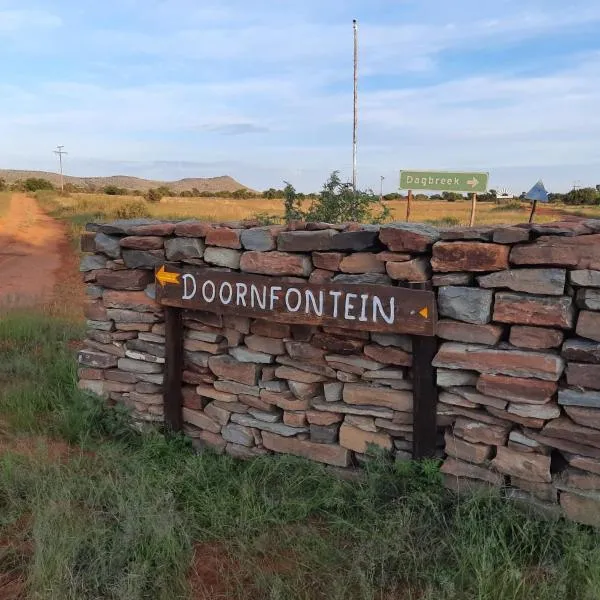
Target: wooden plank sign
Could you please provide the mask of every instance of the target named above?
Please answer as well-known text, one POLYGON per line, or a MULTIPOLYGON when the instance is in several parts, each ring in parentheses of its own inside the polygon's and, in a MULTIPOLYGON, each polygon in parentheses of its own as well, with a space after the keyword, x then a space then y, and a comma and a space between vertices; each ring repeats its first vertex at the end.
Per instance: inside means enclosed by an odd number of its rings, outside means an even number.
POLYGON ((157 302, 166 306, 267 319, 289 323, 326 325, 377 332, 404 333, 425 336, 434 336, 437 314, 434 292, 382 285, 334 283, 313 284, 300 282, 289 283, 282 278, 269 277, 233 272, 221 272, 207 269, 191 268, 184 269, 163 265, 156 271, 157 289, 157 302))

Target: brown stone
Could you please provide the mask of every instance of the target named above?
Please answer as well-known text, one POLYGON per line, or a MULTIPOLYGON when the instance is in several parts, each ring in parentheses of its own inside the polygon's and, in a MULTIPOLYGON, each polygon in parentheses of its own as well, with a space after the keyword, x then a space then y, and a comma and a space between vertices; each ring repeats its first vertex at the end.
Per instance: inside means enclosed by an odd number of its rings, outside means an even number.
POLYGON ((470 286, 474 279, 474 275, 471 273, 459 273, 436 274, 432 276, 432 284, 434 287, 457 286, 470 286))
POLYGON ((600 312, 580 311, 577 322, 576 333, 585 338, 600 342, 600 312))
POLYGON ((349 383, 344 385, 343 396, 344 403, 355 405, 362 405, 383 407, 402 412, 411 412, 413 407, 413 395, 411 391, 403 391, 395 390, 383 387, 378 387, 361 384, 349 383))
POLYGON ((342 447, 362 454, 366 453, 369 445, 373 444, 388 451, 392 449, 393 445, 391 436, 386 433, 380 433, 368 432, 350 425, 343 423, 339 432, 339 443, 342 447))
POLYGON ((312 271, 309 277, 309 283, 327 283, 331 282, 335 274, 334 272, 321 269, 316 269, 312 271))
POLYGON ((97 369, 106 369, 117 366, 117 358, 116 356, 93 350, 84 350, 79 350, 78 357, 78 363, 81 365, 97 369))
POLYGON ((390 251, 382 251, 375 255, 378 261, 384 262, 402 262, 411 260, 413 257, 411 254, 394 252, 390 251))
POLYGON ((425 282, 431 278, 431 267, 428 259, 422 257, 402 262, 390 262, 386 263, 386 269, 387 273, 392 279, 413 282, 425 282))
POLYGON ((232 357, 227 355, 220 355, 218 356, 211 356, 208 360, 208 365, 211 371, 220 378, 231 380, 244 384, 253 386, 257 384, 258 378, 258 374, 260 369, 258 365, 251 363, 247 363, 239 362, 232 357))
POLYGON ((311 340, 311 344, 318 348, 325 350, 325 351, 340 354, 346 354, 361 353, 365 343, 364 340, 356 339, 349 337, 344 337, 322 333, 316 333, 311 340))
POLYGON ((257 386, 247 385, 232 381, 222 380, 217 380, 212 384, 217 390, 225 392, 232 394, 242 394, 255 396, 259 396, 260 392, 260 388, 257 386))
POLYGON ((296 437, 284 437, 264 431, 262 435, 264 447, 275 452, 295 455, 334 466, 345 467, 349 465, 351 456, 348 450, 337 445, 316 443, 305 440, 301 440, 296 437))
POLYGON ((327 381, 329 379, 322 375, 301 370, 296 368, 285 366, 279 366, 275 373, 277 378, 283 379, 287 379, 304 383, 314 383, 327 381))
POLYGON ((579 269, 594 269, 600 267, 600 234, 573 237, 551 236, 542 236, 535 243, 514 246, 510 254, 510 262, 517 265, 540 265, 573 267, 579 269))
POLYGON ((446 431, 445 438, 445 451, 448 455, 458 459, 464 460, 471 463, 480 464, 485 462, 491 455, 492 447, 487 445, 471 443, 454 436, 450 433, 446 431))
POLYGON ((574 406, 564 406, 563 408, 570 418, 576 423, 580 425, 596 429, 600 429, 600 410, 594 408, 590 408, 574 406))
POLYGON ((533 377, 545 380, 557 381, 564 370, 564 361, 558 356, 548 353, 496 349, 478 345, 469 345, 450 342, 445 342, 440 348, 432 364, 437 367, 473 370, 491 374, 502 374, 528 378, 533 377))
POLYGON ((307 423, 306 414, 305 412, 300 412, 284 411, 283 416, 283 420, 284 424, 293 427, 305 427, 307 423))
POLYGON ((218 434, 203 430, 196 429, 194 430, 192 437, 192 444, 198 451, 206 447, 210 447, 212 451, 222 455, 228 443, 218 434))
POLYGON ((540 429, 544 426, 545 420, 532 417, 524 417, 514 413, 493 408, 494 407, 487 407, 487 411, 491 414, 505 420, 535 429, 540 429))
POLYGON ((453 430, 455 435, 469 442, 497 446, 501 446, 505 444, 507 439, 510 427, 507 425, 494 425, 477 421, 471 421, 460 417, 456 422, 453 430))
POLYGON ((329 366, 315 362, 301 362, 286 355, 281 355, 276 358, 278 364, 292 367, 306 372, 324 376, 331 379, 336 378, 336 371, 329 366))
POLYGON ((479 286, 483 288, 506 288, 518 292, 524 292, 532 294, 549 295, 562 295, 565 293, 566 273, 566 269, 548 268, 527 268, 522 269, 512 269, 501 271, 478 277, 479 286))
POLYGON ((139 236, 159 236, 164 237, 172 235, 175 229, 175 223, 153 223, 155 224, 140 225, 132 227, 129 230, 132 235, 139 236))
POLYGON ((375 254, 371 253, 362 253, 358 252, 347 256, 341 260, 339 270, 345 273, 385 273, 385 266, 382 262, 378 261, 375 254))
POLYGON ((320 364, 324 362, 325 351, 311 344, 305 342, 287 341, 285 345, 286 350, 290 357, 295 360, 314 362, 320 364))
MULTIPOLYGON (((369 332, 365 331, 361 331, 349 329, 341 327, 331 326, 323 326, 322 329, 324 333, 356 339, 363 340, 369 340, 370 336, 369 332)), ((407 336, 409 340, 411 338, 407 336)))
POLYGON ((557 487, 566 491, 570 491, 569 488, 577 490, 596 491, 600 491, 600 476, 586 472, 576 470, 576 469, 569 468, 561 473, 557 481, 557 487))
POLYGON ((381 346, 377 344, 371 344, 364 347, 364 354, 368 357, 382 364, 387 364, 410 367, 413 364, 412 355, 398 348, 381 346))
POLYGON ((512 345, 519 347, 537 350, 559 347, 563 340, 563 333, 557 330, 538 327, 520 326, 516 325, 511 327, 509 340, 512 345))
POLYGON ((156 302, 141 291, 128 291, 106 290, 103 296, 104 305, 108 308, 125 309, 140 312, 156 312, 159 308, 156 302))
POLYGON ((551 437, 532 430, 527 430, 526 435, 537 442, 545 446, 566 452, 600 460, 600 449, 580 443, 579 440, 574 441, 557 437, 551 437))
POLYGON ((108 319, 107 312, 102 300, 96 300, 92 301, 87 301, 84 306, 84 316, 88 319, 96 321, 107 321, 108 319))
POLYGON ((293 231, 280 233, 277 238, 277 247, 279 251, 296 252, 308 252, 332 249, 332 239, 337 233, 329 228, 324 230, 308 231, 293 231))
POLYGON ((525 479, 515 476, 511 476, 510 481, 512 486, 513 486, 529 493, 543 501, 547 502, 556 503, 557 501, 557 488, 552 484, 525 479))
POLYGON ((422 253, 427 251, 431 246, 435 242, 439 239, 439 234, 438 230, 430 226, 422 224, 404 223, 394 223, 382 227, 379 233, 379 237, 380 241, 393 251, 422 253))
POLYGON ((560 504, 565 514, 569 519, 579 523, 596 527, 600 527, 600 496, 597 494, 583 495, 567 492, 562 492, 560 496, 560 504))
POLYGON ((151 271, 143 270, 129 269, 125 270, 110 271, 106 270, 98 271, 96 277, 96 282, 101 286, 105 288, 117 290, 144 290, 148 285, 154 281, 154 275, 151 271))
POLYGON ((494 243, 507 244, 513 244, 521 242, 527 242, 530 238, 530 231, 527 229, 519 227, 503 227, 495 230, 492 239, 494 243))
POLYGON ((479 404, 468 399, 461 395, 450 393, 445 391, 441 391, 439 395, 439 402, 440 402, 446 405, 457 406, 467 408, 478 408, 481 406, 479 404))
POLYGON ((256 335, 248 335, 244 340, 247 347, 254 351, 275 355, 282 354, 285 352, 284 344, 281 339, 274 338, 256 335))
POLYGON ((293 381, 289 380, 288 383, 290 390, 296 398, 301 399, 307 399, 322 395, 323 389, 321 383, 305 383, 293 381))
POLYGON ((479 378, 477 384, 477 389, 484 394, 498 397, 507 400, 515 402, 535 404, 543 404, 549 401, 554 395, 558 388, 557 384, 553 382, 543 381, 536 379, 530 379, 489 374, 482 374, 479 378))
POLYGON ((195 426, 213 433, 219 433, 221 429, 220 425, 202 412, 185 408, 182 409, 183 418, 184 422, 189 423, 195 426))
POLYGON ((154 236, 130 236, 120 239, 120 247, 138 250, 159 250, 163 248, 164 241, 162 237, 154 236))
POLYGON ((87 368, 86 367, 78 369, 77 374, 79 379, 95 380, 99 380, 104 379, 104 375, 105 371, 103 369, 87 368))
POLYGON ((207 245, 229 248, 236 249, 240 249, 242 246, 240 239, 240 230, 236 229, 222 228, 213 228, 207 232, 205 241, 207 245))
POLYGON ((310 273, 312 269, 312 264, 310 258, 304 255, 275 251, 270 252, 248 251, 242 254, 240 265, 240 269, 245 272, 277 276, 302 276, 307 277, 310 273))
POLYGON ((344 417, 344 421, 346 424, 368 432, 376 432, 379 430, 375 424, 375 418, 370 416, 365 416, 348 414, 344 417))
POLYGON ((176 224, 174 232, 176 236, 185 237, 193 237, 204 238, 213 229, 212 225, 206 222, 194 221, 184 221, 176 224))
POLYGON ((555 419, 559 417, 561 413, 558 405, 554 402, 543 404, 532 404, 510 403, 508 407, 508 412, 511 414, 526 418, 545 420, 555 419))
POLYGON ((92 253, 96 252, 96 247, 95 240, 96 232, 88 232, 86 231, 81 234, 80 239, 80 250, 85 253, 87 252, 92 253))
POLYGON ((493 232, 493 227, 487 226, 470 227, 468 226, 459 226, 439 231, 441 240, 468 240, 491 241, 493 232))
POLYGON ((274 405, 283 410, 294 411, 306 411, 310 406, 310 399, 298 399, 290 391, 278 392, 274 392, 264 389, 260 392, 260 399, 270 404, 274 405))
POLYGON ((465 242, 437 242, 433 248, 433 257, 431 263, 434 271, 442 272, 465 271, 500 271, 508 268, 508 258, 510 247, 498 244, 479 242, 465 242))
POLYGON ((212 385, 199 384, 196 388, 196 392, 199 396, 212 399, 221 402, 237 402, 237 395, 229 393, 216 390, 212 385))
POLYGON ((340 263, 345 256, 343 253, 335 252, 313 252, 312 257, 313 263, 315 268, 330 271, 336 271, 340 270, 340 263))
POLYGON ((582 426, 574 423, 567 417, 561 417, 548 423, 541 432, 544 436, 576 441, 578 443, 598 448, 600 448, 600 430, 582 426))
POLYGON ((289 324, 279 323, 260 319, 256 319, 251 322, 250 330, 253 334, 258 335, 275 338, 285 338, 291 336, 291 330, 289 324))
MULTIPOLYGON (((552 296, 536 296, 506 292, 497 292, 495 296, 493 319, 500 322, 532 325, 555 326, 567 329, 572 327, 575 313, 572 298, 565 296, 558 297, 552 296)), ((600 334, 600 319, 599 321, 599 336, 600 334)))
POLYGON ((504 474, 518 477, 532 481, 550 483, 552 479, 550 472, 550 457, 537 454, 529 454, 520 453, 506 447, 498 447, 496 455, 491 464, 494 469, 504 474))
POLYGON ((463 477, 471 479, 475 479, 485 481, 495 486, 502 486, 504 481, 502 476, 487 469, 449 456, 444 462, 440 470, 442 474, 458 477, 463 477))
POLYGON ((593 389, 600 390, 600 365, 575 363, 569 362, 566 369, 567 383, 570 385, 593 389))
POLYGON ((343 420, 343 416, 338 413, 333 413, 325 412, 314 410, 310 410, 306 412, 307 420, 309 424, 312 424, 324 426, 328 426, 333 425, 339 423, 343 420))
POLYGON ((568 459, 570 466, 587 471, 588 471, 597 475, 600 475, 600 460, 596 460, 583 456, 572 455, 568 457, 568 459))
POLYGON ((438 320, 437 329, 437 336, 447 340, 469 343, 489 345, 494 345, 499 342, 503 332, 503 327, 498 325, 486 324, 474 324, 455 321, 447 319, 438 320))

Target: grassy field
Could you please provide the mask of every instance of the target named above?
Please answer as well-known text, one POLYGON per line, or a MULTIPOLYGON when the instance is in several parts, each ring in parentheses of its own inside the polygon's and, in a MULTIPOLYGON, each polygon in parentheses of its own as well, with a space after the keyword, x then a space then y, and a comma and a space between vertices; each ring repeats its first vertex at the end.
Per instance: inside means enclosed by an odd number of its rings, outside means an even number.
POLYGON ((0 321, 0 405, 2 454, 0 458, 0 585, 25 586, 30 599, 151 599, 412 600, 478 599, 583 600, 598 598, 600 583, 600 535, 573 524, 531 520, 492 493, 459 499, 442 489, 434 463, 392 465, 374 457, 362 479, 347 481, 315 464, 294 458, 265 458, 246 463, 207 453, 197 457, 182 438, 167 441, 159 434, 130 432, 122 414, 77 391, 75 384, 76 367, 72 347, 81 334, 80 326, 39 315, 10 314, 0 321))

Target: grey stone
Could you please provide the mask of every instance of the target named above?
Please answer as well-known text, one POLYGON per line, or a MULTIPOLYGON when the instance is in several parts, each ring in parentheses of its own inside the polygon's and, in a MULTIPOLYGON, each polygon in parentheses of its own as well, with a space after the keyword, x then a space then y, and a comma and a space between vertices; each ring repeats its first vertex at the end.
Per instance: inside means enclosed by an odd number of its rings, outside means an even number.
POLYGON ((280 416, 278 413, 262 411, 254 408, 249 408, 248 413, 253 417, 262 421, 270 423, 274 423, 280 421, 280 416))
POLYGON ((364 357, 358 356, 336 355, 332 354, 330 355, 326 355, 327 362, 335 363, 338 365, 345 365, 355 369, 362 370, 361 375, 366 369, 372 371, 381 369, 385 367, 385 365, 376 361, 364 357))
POLYGON ((250 363, 267 364, 273 363, 274 359, 272 355, 254 351, 242 346, 238 346, 230 349, 228 353, 240 362, 250 363))
POLYGON ((576 303, 579 308, 597 311, 600 311, 600 290, 586 289, 578 289, 576 297, 576 303))
POLYGON ((337 402, 342 400, 343 394, 343 390, 344 384, 340 382, 333 382, 329 383, 324 383, 324 390, 325 400, 328 402, 337 402))
POLYGON ((94 270, 102 269, 106 268, 107 262, 107 258, 104 256, 95 254, 91 255, 86 255, 82 257, 79 268, 80 272, 86 272, 94 270))
POLYGON ((277 248, 280 251, 297 252, 304 252, 330 250, 331 239, 337 234, 332 230, 328 229, 319 231, 293 231, 280 233, 277 237, 277 248))
MULTIPOLYGON (((221 435, 226 441, 243 446, 249 447, 254 446, 254 436, 252 432, 249 428, 231 423, 223 427, 221 431, 221 435)), ((232 420, 237 415, 231 415, 232 420)))
POLYGON ((288 383, 290 390, 296 398, 301 399, 305 399, 315 397, 320 395, 321 389, 321 383, 306 383, 291 381, 291 379, 288 383))
POLYGON ((440 316, 449 317, 461 321, 477 324, 485 324, 489 322, 491 318, 491 312, 493 293, 491 290, 484 290, 476 288, 457 286, 445 286, 438 289, 438 308, 440 316))
POLYGON ((376 406, 364 405, 350 405, 343 402, 326 402, 318 398, 311 401, 311 406, 316 410, 345 414, 368 416, 377 417, 387 419, 393 419, 395 413, 390 409, 376 406))
POLYGON ((96 250, 111 258, 115 259, 120 258, 121 255, 120 238, 116 236, 111 236, 101 232, 97 232, 94 239, 96 250))
POLYGON ((149 250, 145 251, 141 250, 123 250, 123 259, 127 268, 130 269, 153 269, 162 265, 165 261, 165 255, 164 250, 149 250))
POLYGON ((165 344, 166 340, 165 336, 160 335, 152 333, 144 332, 140 332, 137 336, 139 340, 153 343, 158 344, 165 344))
POLYGON ((113 331, 114 327, 114 322, 110 320, 108 321, 86 320, 86 327, 89 329, 94 329, 102 331, 106 331, 108 332, 113 331))
POLYGON ((416 223, 397 222, 393 222, 382 227, 379 237, 382 242, 388 246, 390 250, 405 252, 426 252, 434 243, 440 239, 440 234, 439 230, 429 225, 416 223))
POLYGON ((146 296, 156 301, 156 285, 155 283, 151 283, 145 287, 144 292, 146 296))
POLYGON ((160 364, 142 361, 129 358, 120 358, 118 361, 118 368, 124 371, 129 372, 145 374, 153 374, 161 373, 164 367, 160 364))
POLYGON ((98 299, 103 296, 104 288, 100 286, 88 284, 85 290, 86 296, 91 299, 98 299))
POLYGON ((190 259, 200 259, 204 256, 205 245, 203 241, 197 238, 183 238, 175 238, 166 240, 164 245, 167 259, 174 261, 190 259))
POLYGON ((600 363, 600 343, 594 341, 577 338, 572 338, 564 342, 561 351, 562 356, 569 361, 578 362, 584 362, 597 364, 600 363))
POLYGON ((352 251, 363 251, 377 246, 378 238, 378 230, 360 230, 362 231, 344 232, 338 233, 331 238, 329 249, 333 250, 352 251))
POLYGON ((595 270, 584 269, 582 270, 576 270, 570 271, 569 275, 570 281, 573 285, 585 287, 600 287, 600 270, 595 270))
POLYGON ((481 226, 483 227, 454 227, 440 231, 440 238, 443 240, 468 240, 491 241, 494 230, 494 228, 492 227, 481 226))
POLYGON ((128 350, 137 351, 153 355, 157 357, 164 358, 165 356, 165 348, 164 344, 160 344, 149 342, 143 340, 138 338, 127 341, 125 345, 128 350))
POLYGON ((239 250, 217 247, 207 247, 204 252, 204 259, 207 263, 223 267, 234 269, 239 269, 240 265, 241 253, 239 250))
POLYGON ((137 376, 138 380, 141 381, 151 383, 158 385, 164 385, 165 376, 163 372, 155 374, 151 373, 138 373, 137 376))
POLYGON ((371 333, 371 339, 372 341, 382 346, 388 347, 389 346, 399 347, 406 352, 412 352, 412 340, 410 336, 401 334, 377 333, 371 333))
POLYGON ((310 441, 312 442, 326 444, 333 444, 337 442, 340 425, 336 424, 329 426, 324 426, 312 424, 310 426, 310 441))
POLYGON ((566 278, 566 270, 557 268, 538 268, 524 269, 510 269, 493 273, 478 277, 479 286, 483 288, 507 288, 514 291, 536 294, 557 295, 561 295, 564 293, 566 278))
POLYGON ((332 281, 338 283, 362 284, 391 285, 392 281, 390 277, 384 274, 372 273, 366 273, 364 274, 340 274, 335 276, 332 281))
POLYGON ((596 408, 600 409, 600 392, 590 391, 583 391, 565 388, 558 391, 558 404, 566 406, 579 406, 583 407, 596 408))
POLYGON ((543 449, 543 445, 536 441, 528 437, 519 431, 514 430, 509 433, 509 440, 516 443, 541 451, 543 449))
POLYGON ((517 508, 526 514, 536 518, 551 521, 556 521, 562 517, 562 510, 558 505, 545 502, 533 496, 531 493, 513 488, 508 488, 505 492, 507 499, 514 503, 517 508))
POLYGON ((107 316, 116 323, 154 323, 159 320, 159 316, 153 313, 140 312, 126 309, 107 309, 107 316))
POLYGON ((288 382, 281 380, 275 380, 267 381, 259 380, 259 387, 274 392, 282 392, 288 390, 288 382))
POLYGON ((263 430, 280 435, 284 437, 290 437, 302 433, 308 433, 309 429, 306 427, 291 427, 281 423, 269 423, 252 417, 248 415, 238 414, 233 414, 231 417, 231 421, 238 424, 263 430))
POLYGON ((110 235, 112 234, 121 235, 130 235, 133 233, 132 228, 142 225, 153 225, 162 223, 158 220, 145 218, 140 218, 136 219, 126 219, 116 220, 112 222, 100 224, 97 231, 110 235))
POLYGON ((510 244, 529 241, 530 237, 530 233, 529 229, 518 227, 503 227, 495 230, 493 234, 493 243, 510 244))
POLYGON ((243 230, 240 237, 243 248, 247 250, 267 251, 275 249, 275 237, 270 228, 264 227, 266 228, 256 228, 243 230))
POLYGON ((323 375, 332 379, 336 379, 336 371, 332 368, 328 366, 303 362, 285 355, 283 355, 276 358, 277 363, 295 368, 309 373, 313 373, 323 375))
POLYGON ((269 454, 269 453, 266 449, 257 447, 248 447, 237 444, 232 443, 228 443, 225 448, 225 452, 229 455, 237 459, 243 460, 247 460, 255 458, 269 454))
POLYGON ((81 350, 78 354, 78 363, 81 365, 94 368, 106 369, 117 365, 117 356, 94 350, 81 350))
POLYGON ((187 330, 185 337, 187 339, 194 340, 211 343, 217 343, 223 340, 223 336, 219 333, 215 332, 207 331, 187 330))
POLYGON ((470 371, 458 370, 454 370, 439 368, 437 370, 437 385, 441 387, 475 386, 480 375, 478 373, 470 371))
POLYGON ((433 274, 432 283, 434 287, 449 286, 469 286, 474 281, 474 275, 471 273, 456 272, 458 273, 433 274))
POLYGON ((208 361, 211 356, 214 356, 209 353, 204 352, 200 352, 184 351, 184 356, 185 362, 191 365, 202 368, 208 368, 208 361))
POLYGON ((229 393, 260 397, 260 387, 256 386, 252 386, 232 381, 216 380, 218 381, 214 381, 213 386, 216 390, 229 393))
POLYGON ((372 371, 366 371, 362 376, 363 379, 377 381, 377 383, 386 383, 378 380, 403 380, 405 375, 404 371, 402 369, 390 367, 372 371))

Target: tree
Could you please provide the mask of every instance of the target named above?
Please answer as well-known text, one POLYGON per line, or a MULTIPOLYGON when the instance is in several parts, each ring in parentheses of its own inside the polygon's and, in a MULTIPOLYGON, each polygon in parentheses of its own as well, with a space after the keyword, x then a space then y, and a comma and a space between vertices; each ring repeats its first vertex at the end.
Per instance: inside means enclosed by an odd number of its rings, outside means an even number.
POLYGON ((464 200, 464 198, 461 194, 456 192, 444 191, 442 194, 442 199, 443 199, 449 202, 453 202, 457 201, 464 200))
POLYGON ((168 186, 158 186, 160 187, 156 188, 161 197, 164 197, 173 196, 173 193, 168 186))
POLYGON ((252 196, 251 192, 248 189, 244 188, 240 188, 231 193, 231 197, 236 199, 240 199, 247 198, 252 196))
POLYGON ((274 188, 270 188, 262 192, 262 197, 266 199, 272 199, 283 198, 284 194, 283 190, 279 190, 274 188))
POLYGON ((24 180, 23 185, 24 191, 31 192, 42 190, 54 190, 53 184, 49 181, 45 179, 41 178, 28 178, 24 180))
POLYGON ((301 203, 297 193, 293 185, 288 182, 284 182, 285 186, 283 191, 284 205, 284 217, 286 222, 288 223, 292 221, 302 219, 304 216, 301 209, 301 203))
POLYGON ((161 188, 152 188, 147 191, 146 196, 147 201, 153 203, 158 203, 162 199, 162 195, 159 190, 161 188))
POLYGON ((8 186, 5 180, 6 179, 0 178, 0 191, 6 191, 8 188, 8 186))
POLYGON ((592 205, 600 203, 600 193, 594 188, 589 187, 572 190, 565 195, 564 200, 565 204, 576 205, 592 205))
POLYGON ((104 188, 104 194, 109 195, 121 195, 123 194, 123 190, 115 185, 109 185, 104 188))

